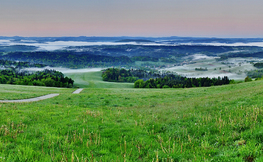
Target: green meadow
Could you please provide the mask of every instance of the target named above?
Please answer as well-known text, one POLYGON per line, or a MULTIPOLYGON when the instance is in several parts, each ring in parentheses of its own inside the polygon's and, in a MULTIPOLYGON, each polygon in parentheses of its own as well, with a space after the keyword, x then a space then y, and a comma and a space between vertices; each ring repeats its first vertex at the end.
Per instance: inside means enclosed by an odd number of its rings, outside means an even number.
POLYGON ((74 89, 59 88, 43 87, 35 86, 37 87, 30 86, 14 85, 4 84, 0 84, 0 100, 8 100, 21 99, 25 99, 30 98, 37 97, 45 95, 52 93, 63 93, 68 91, 72 91, 74 89))
POLYGON ((258 81, 220 86, 200 88, 176 89, 134 89, 132 84, 103 82, 100 76, 101 72, 66 74, 74 79, 77 86, 85 88, 80 94, 71 94, 76 89, 68 89, 37 87, 29 86, 0 85, 0 95, 5 94, 4 99, 26 98, 53 93, 60 93, 57 97, 37 102, 27 103, 0 103, 0 161, 111 161, 185 161, 263 161, 262 145, 263 139, 263 102, 263 81, 258 81))
POLYGON ((101 71, 97 71, 99 72, 95 72, 79 73, 67 73, 66 76, 67 76, 74 79, 75 82, 74 85, 83 88, 133 88, 134 86, 134 84, 132 83, 125 83, 107 82, 103 81, 101 75, 101 71))

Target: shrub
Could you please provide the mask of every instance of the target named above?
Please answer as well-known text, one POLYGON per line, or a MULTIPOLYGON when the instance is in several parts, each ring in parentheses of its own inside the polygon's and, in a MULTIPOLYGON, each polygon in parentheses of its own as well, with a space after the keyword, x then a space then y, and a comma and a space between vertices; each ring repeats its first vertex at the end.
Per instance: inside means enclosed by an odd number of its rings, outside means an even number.
POLYGON ((245 82, 249 82, 253 80, 251 78, 247 76, 245 79, 245 82))
POLYGON ((171 88, 167 85, 164 85, 163 88, 171 88))
POLYGON ((144 85, 144 81, 142 79, 138 79, 140 80, 135 81, 134 86, 134 88, 143 88, 144 85))

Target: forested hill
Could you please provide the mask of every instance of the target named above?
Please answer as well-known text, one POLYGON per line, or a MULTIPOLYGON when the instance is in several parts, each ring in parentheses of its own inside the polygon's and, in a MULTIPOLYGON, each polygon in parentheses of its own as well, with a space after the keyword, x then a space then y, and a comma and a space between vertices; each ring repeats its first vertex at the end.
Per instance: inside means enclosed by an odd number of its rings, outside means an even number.
POLYGON ((163 74, 162 76, 161 74, 152 72, 153 71, 148 72, 144 70, 137 69, 125 70, 127 69, 109 68, 105 70, 103 70, 102 74, 102 78, 104 81, 115 82, 134 82, 139 79, 147 80, 151 78, 164 77, 165 75, 163 74))
POLYGON ((127 56, 131 57, 136 56, 145 56, 157 58, 174 56, 176 57, 180 57, 198 53, 202 53, 211 56, 217 56, 217 54, 219 54, 232 51, 262 51, 262 48, 258 47, 245 47, 239 46, 241 47, 225 46, 220 46, 198 45, 163 45, 159 44, 161 45, 113 45, 91 46, 86 46, 74 47, 74 46, 66 48, 68 50, 72 50, 79 51, 81 50, 86 51, 91 54, 97 54, 115 56, 127 56))
POLYGON ((170 74, 164 77, 160 78, 152 79, 146 80, 148 81, 143 81, 142 79, 138 80, 134 83, 134 87, 137 88, 182 88, 201 87, 207 87, 221 85, 230 84, 230 82, 231 82, 227 76, 226 76, 222 78, 218 77, 219 78, 212 78, 212 79, 207 77, 199 78, 188 78, 176 75, 170 74))
POLYGON ((104 70, 102 74, 102 77, 104 81, 116 82, 135 82, 134 85, 135 88, 180 88, 201 87, 206 87, 220 85, 228 84, 232 81, 226 76, 222 78, 218 77, 219 78, 212 78, 212 79, 207 77, 203 78, 188 78, 170 73, 160 74, 161 73, 148 72, 144 70, 130 70, 113 68, 109 68, 105 70, 104 70))
POLYGON ((64 74, 58 71, 52 70, 47 70, 46 68, 46 70, 33 73, 23 72, 19 72, 11 70, 0 70, 0 84, 6 84, 25 85, 43 86, 54 87, 73 87, 74 80, 70 78, 66 77, 64 77, 64 74))
POLYGON ((8 60, 17 61, 15 60, 45 64, 51 66, 59 66, 71 68, 80 68, 89 67, 108 66, 125 65, 133 62, 129 57, 125 56, 115 57, 109 56, 95 55, 82 52, 78 52, 78 53, 71 51, 56 51, 52 52, 46 51, 40 51, 36 52, 14 52, 10 53, 7 55, 2 55, 0 58, 8 60))
POLYGON ((47 65, 35 63, 25 62, 20 61, 16 61, 2 60, 0 58, 0 69, 1 67, 3 68, 7 68, 11 67, 16 68, 20 68, 35 67, 43 67, 47 66, 47 65))
POLYGON ((11 45, 5 46, 1 45, 0 48, 0 52, 15 52, 13 51, 22 52, 29 51, 33 51, 38 49, 39 48, 35 46, 23 45, 11 45))
POLYGON ((64 50, 48 51, 34 51, 30 52, 26 51, 22 52, 17 51, 9 52, 8 51, 0 53, 0 59, 15 61, 24 61, 32 63, 44 64, 50 66, 60 66, 70 68, 104 67, 115 66, 135 66, 135 61, 146 61, 168 63, 179 64, 185 61, 187 57, 197 53, 204 54, 208 56, 217 56, 220 54, 225 57, 237 57, 235 56, 243 53, 241 52, 231 54, 231 52, 236 51, 243 51, 245 57, 248 51, 254 52, 256 56, 262 55, 262 48, 258 47, 247 47, 217 46, 195 45, 99 45, 93 46, 81 46, 77 47, 73 46, 69 47, 65 47, 64 50))

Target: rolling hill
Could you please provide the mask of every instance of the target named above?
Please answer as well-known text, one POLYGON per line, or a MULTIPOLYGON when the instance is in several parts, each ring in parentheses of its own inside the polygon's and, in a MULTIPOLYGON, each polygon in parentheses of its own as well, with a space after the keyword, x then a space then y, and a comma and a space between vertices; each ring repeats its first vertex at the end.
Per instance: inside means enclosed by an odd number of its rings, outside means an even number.
POLYGON ((263 160, 262 153, 262 126, 263 114, 262 109, 263 89, 263 81, 255 81, 247 83, 233 84, 222 86, 202 88, 176 89, 134 89, 123 84, 102 82, 98 72, 77 75, 70 74, 79 86, 89 84, 80 94, 71 94, 75 89, 50 88, 42 87, 6 85, 0 85, 0 95, 4 94, 5 99, 27 98, 52 93, 60 93, 57 97, 37 102, 27 103, 0 103, 0 156, 2 161, 134 161, 259 161, 263 160), (117 84, 122 88, 117 88, 117 84))

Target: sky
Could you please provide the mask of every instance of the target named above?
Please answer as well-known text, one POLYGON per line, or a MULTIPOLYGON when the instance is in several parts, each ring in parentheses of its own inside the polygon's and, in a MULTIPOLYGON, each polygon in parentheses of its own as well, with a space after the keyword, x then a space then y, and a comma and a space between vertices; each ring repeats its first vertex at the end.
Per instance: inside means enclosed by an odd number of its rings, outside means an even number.
POLYGON ((263 0, 1 0, 0 5, 0 36, 51 36, 55 37, 64 36, 150 36, 154 37, 171 36, 215 37, 247 37, 252 38, 259 37, 263 37, 263 0))

